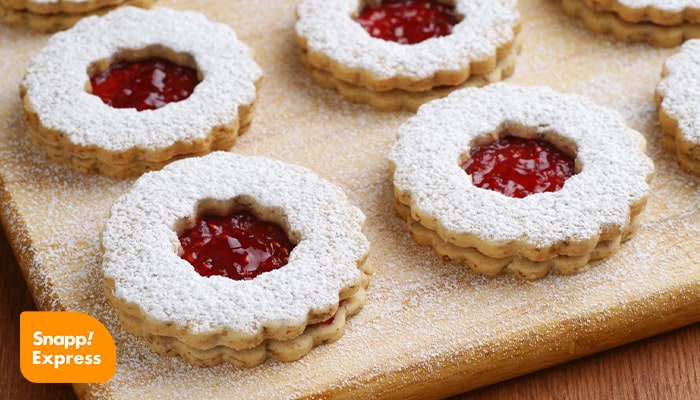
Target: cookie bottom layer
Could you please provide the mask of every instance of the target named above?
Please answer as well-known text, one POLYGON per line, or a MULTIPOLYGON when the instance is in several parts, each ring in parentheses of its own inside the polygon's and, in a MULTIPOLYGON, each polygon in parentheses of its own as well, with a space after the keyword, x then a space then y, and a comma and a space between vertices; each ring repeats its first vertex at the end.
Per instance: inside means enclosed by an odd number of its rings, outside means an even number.
POLYGON ((671 26, 663 26, 647 22, 633 23, 622 20, 616 13, 607 11, 598 11, 588 7, 582 0, 556 0, 560 5, 564 14, 582 20, 584 26, 590 31, 603 34, 609 33, 618 39, 630 42, 644 42, 657 47, 671 47, 676 46, 689 39, 700 38, 700 24, 691 23, 687 22, 671 26))
POLYGON ((665 112, 661 106, 663 100, 657 93, 657 108, 659 111, 659 123, 662 133, 662 144, 664 149, 670 153, 674 154, 681 169, 692 174, 700 176, 700 144, 691 142, 684 139, 681 131, 678 125, 678 121, 665 112))
POLYGON ((78 146, 66 148, 62 145, 45 140, 49 136, 38 132, 43 132, 35 113, 25 110, 29 125, 32 140, 44 148, 49 159, 68 166, 83 173, 90 174, 100 174, 113 178, 120 179, 136 176, 145 172, 158 170, 173 161, 187 157, 200 156, 218 150, 227 150, 234 146, 238 136, 248 129, 252 121, 252 113, 254 103, 251 107, 245 106, 238 107, 239 125, 218 127, 213 129, 206 140, 188 144, 176 143, 169 147, 155 152, 145 153, 135 149, 116 154, 100 149, 88 149, 78 146))
POLYGON ((628 240, 637 230, 639 223, 639 214, 633 215, 629 223, 617 236, 604 240, 598 240, 593 248, 589 253, 578 256, 557 255, 544 261, 534 261, 518 255, 500 258, 490 257, 472 247, 460 247, 446 241, 435 232, 425 227, 410 217, 410 207, 395 200, 394 204, 396 212, 407 222, 413 238, 419 245, 432 247, 438 255, 445 261, 468 266, 473 272, 488 276, 493 277, 505 271, 509 272, 520 278, 531 280, 540 279, 547 275, 550 271, 562 275, 572 275, 586 270, 592 266, 593 261, 600 260, 608 257, 618 250, 621 242, 628 240))
POLYGON ((128 5, 143 8, 150 8, 156 0, 125 0, 121 4, 104 6, 99 8, 80 13, 75 13, 61 12, 49 14, 40 14, 31 12, 24 10, 16 10, 8 7, 0 3, 0 21, 7 25, 15 27, 25 27, 41 33, 51 33, 63 30, 69 29, 84 17, 96 15, 102 15, 119 7, 128 5))
POLYGON ((341 302, 331 321, 309 325, 300 335, 288 340, 277 340, 269 339, 255 347, 243 349, 236 349, 222 345, 206 348, 195 347, 180 339, 170 336, 152 334, 145 329, 143 319, 120 311, 120 319, 123 327, 130 333, 144 337, 155 352, 161 354, 180 357, 192 364, 200 366, 214 366, 225 362, 244 367, 253 367, 261 364, 269 358, 285 362, 295 361, 305 356, 315 347, 320 345, 334 342, 343 336, 347 319, 359 312, 366 302, 366 288, 369 278, 364 278, 362 287, 350 297, 341 302))
POLYGON ((583 0, 587 7, 600 12, 613 12, 624 21, 632 23, 651 23, 664 26, 673 26, 681 24, 685 22, 700 23, 700 9, 689 6, 680 9, 672 10, 666 10, 650 5, 643 5, 641 4, 636 7, 629 6, 618 0, 583 0))
POLYGON ((447 96, 452 91, 469 86, 480 87, 502 80, 513 74, 520 47, 519 43, 514 45, 506 56, 498 60, 495 67, 488 73, 470 76, 465 82, 456 86, 444 86, 422 91, 409 91, 398 89, 386 91, 373 91, 365 87, 350 83, 337 78, 329 72, 313 67, 309 62, 304 51, 301 56, 302 64, 310 70, 312 79, 317 85, 327 89, 335 90, 342 96, 353 103, 368 104, 379 110, 388 111, 408 110, 414 112, 423 104, 431 100, 447 96))
POLYGON ((0 6, 13 10, 45 15, 50 14, 64 13, 68 14, 75 13, 82 14, 109 6, 118 6, 126 0, 84 0, 80 1, 70 0, 45 1, 39 0, 0 0, 0 6))

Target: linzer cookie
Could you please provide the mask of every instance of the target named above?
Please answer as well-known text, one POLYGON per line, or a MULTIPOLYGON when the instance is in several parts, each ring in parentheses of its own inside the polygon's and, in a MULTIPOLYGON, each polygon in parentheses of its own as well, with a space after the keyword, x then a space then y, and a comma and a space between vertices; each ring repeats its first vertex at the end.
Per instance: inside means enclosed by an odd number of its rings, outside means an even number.
POLYGON ((683 44, 679 53, 668 58, 664 64, 661 80, 657 87, 655 94, 655 99, 659 114, 659 122, 663 135, 662 143, 665 149, 675 155, 681 168, 696 175, 700 175, 700 133, 697 128, 697 119, 700 114, 700 100, 696 97, 700 87, 700 78, 697 74, 697 69, 700 64, 700 40, 690 40, 683 44))
POLYGON ((224 361, 246 366, 256 365, 270 357, 284 361, 297 360, 317 345, 338 339, 343 333, 346 318, 358 312, 364 303, 370 269, 365 263, 370 245, 361 231, 364 221, 362 212, 350 204, 343 191, 304 168, 261 157, 242 156, 224 152, 215 152, 205 156, 183 159, 140 177, 129 192, 115 202, 102 237, 104 273, 107 299, 118 311, 123 326, 127 331, 145 338, 157 352, 179 355, 196 365, 214 365, 224 361))
POLYGON ((250 124, 261 70, 252 58, 249 49, 237 39, 235 32, 227 25, 211 22, 199 13, 157 8, 147 10, 131 7, 123 7, 104 16, 86 18, 67 31, 56 33, 31 61, 20 89, 31 138, 45 148, 50 158, 67 164, 82 172, 95 172, 117 178, 137 175, 145 171, 158 169, 176 159, 230 148, 250 124))
POLYGON ((432 246, 444 260, 466 264, 475 272, 494 276, 505 270, 527 279, 539 279, 551 271, 562 274, 575 273, 590 266, 590 261, 607 257, 634 233, 645 205, 654 168, 652 162, 645 154, 646 142, 642 135, 628 127, 618 113, 601 107, 580 96, 556 93, 545 87, 519 87, 496 83, 483 88, 460 89, 445 97, 425 104, 399 129, 399 136, 389 155, 394 187, 394 207, 407 221, 415 239, 419 244, 432 246))
POLYGON ((423 0, 388 0, 377 2, 353 0, 304 0, 297 8, 296 38, 301 48, 302 64, 310 69, 314 81, 321 86, 335 89, 342 95, 352 101, 370 104, 380 109, 389 110, 403 108, 414 109, 425 101, 447 95, 451 88, 462 85, 484 85, 512 74, 518 47, 515 42, 520 28, 520 18, 516 2, 511 0, 485 1, 473 1, 459 0, 452 3, 423 0))
POLYGON ((50 33, 70 28, 82 18, 95 15, 102 15, 120 6, 128 5, 146 8, 150 7, 155 0, 0 0, 0 20, 11 26, 21 26, 45 33, 50 33))
POLYGON ((597 33, 609 33, 619 39, 632 42, 645 42, 657 47, 670 47, 678 45, 687 39, 700 38, 700 2, 693 0, 680 0, 676 1, 660 0, 558 0, 564 13, 570 16, 581 19, 586 28, 597 33))

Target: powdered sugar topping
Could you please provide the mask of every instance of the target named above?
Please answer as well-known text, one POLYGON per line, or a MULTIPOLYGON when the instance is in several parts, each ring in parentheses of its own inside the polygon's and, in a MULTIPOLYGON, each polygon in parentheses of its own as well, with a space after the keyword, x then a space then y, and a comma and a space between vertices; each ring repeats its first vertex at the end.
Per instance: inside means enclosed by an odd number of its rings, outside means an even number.
POLYGON ((238 40, 234 31, 226 25, 208 21, 202 14, 159 8, 148 10, 132 7, 123 7, 104 16, 85 18, 68 31, 56 33, 31 61, 22 84, 26 90, 26 99, 39 117, 42 125, 47 129, 63 132, 71 143, 87 147, 94 146, 111 151, 122 151, 133 149, 157 150, 179 142, 189 143, 206 139, 213 127, 234 125, 238 117, 238 106, 252 104, 256 97, 255 81, 259 79, 262 72, 252 59, 248 48, 238 40), (202 79, 188 99, 155 110, 115 109, 103 103, 100 99, 84 90, 89 79, 88 68, 97 61, 111 59, 120 52, 126 50, 144 50, 158 47, 190 55, 193 59, 202 79))
POLYGON ((371 37, 354 19, 365 2, 361 0, 304 0, 297 9, 298 21, 295 27, 297 36, 305 38, 307 51, 322 53, 335 62, 353 70, 367 71, 377 78, 386 79, 397 76, 419 79, 429 78, 438 71, 459 71, 469 68, 470 62, 492 58, 498 49, 513 41, 515 36, 515 28, 520 18, 517 8, 517 0, 458 0, 454 2, 457 15, 462 18, 450 35, 430 39, 411 45, 404 45, 371 37))
POLYGON ((360 283, 361 273, 357 264, 367 256, 369 243, 361 231, 365 217, 359 209, 351 205, 341 190, 304 168, 261 157, 244 156, 223 152, 215 152, 203 157, 186 159, 172 163, 160 171, 146 174, 137 180, 132 189, 115 203, 102 238, 104 250, 103 267, 106 280, 114 282, 113 296, 128 304, 135 304, 150 322, 172 323, 176 331, 196 334, 211 331, 233 332, 237 336, 254 337, 267 328, 305 324, 310 313, 337 307, 340 290, 360 283), (225 202, 242 197, 254 200, 255 206, 280 215, 289 237, 298 240, 286 266, 245 281, 235 281, 221 276, 201 277, 189 263, 179 257, 180 247, 175 227, 184 219, 196 218, 197 208, 203 200, 225 202))
POLYGON ((400 128, 398 140, 393 147, 389 157, 395 168, 393 180, 396 190, 409 196, 412 213, 436 219, 437 233, 444 237, 465 233, 498 243, 521 242, 535 248, 548 247, 560 242, 585 240, 601 233, 604 227, 624 227, 630 220, 630 206, 639 202, 648 195, 653 164, 644 152, 646 143, 642 135, 626 126, 618 113, 601 107, 580 96, 555 93, 547 87, 518 87, 500 83, 481 89, 470 88, 457 91, 446 98, 423 105, 416 115, 400 128), (568 179, 560 191, 534 194, 521 199, 509 197, 497 192, 476 187, 460 165, 475 143, 497 135, 510 128, 516 136, 527 132, 545 141, 570 143, 575 150, 577 174, 568 179))
POLYGON ((679 53, 668 58, 664 65, 666 75, 657 86, 657 92, 664 97, 661 106, 667 114, 677 120, 680 133, 685 141, 700 145, 700 119, 700 100, 698 96, 700 89, 700 74, 697 67, 700 63, 700 39, 685 41, 679 53))

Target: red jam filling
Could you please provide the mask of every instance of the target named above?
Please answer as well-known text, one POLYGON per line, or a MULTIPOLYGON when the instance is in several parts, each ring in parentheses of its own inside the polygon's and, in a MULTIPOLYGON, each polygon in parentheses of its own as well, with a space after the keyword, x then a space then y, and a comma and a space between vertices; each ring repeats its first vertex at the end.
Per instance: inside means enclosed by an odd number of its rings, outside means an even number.
POLYGON ((430 38, 449 35, 452 31, 452 27, 457 23, 457 19, 454 7, 429 0, 385 0, 375 4, 369 4, 363 8, 355 20, 373 37, 404 44, 415 44, 430 38))
POLYGON ((115 108, 134 108, 138 111, 158 109, 169 103, 183 100, 189 97, 198 83, 197 73, 196 69, 180 66, 168 60, 157 58, 146 59, 146 60, 116 63, 111 65, 106 71, 91 76, 92 93, 101 98, 104 103, 115 108))
POLYGON ((573 175, 574 159, 547 142, 539 140, 524 139, 511 136, 506 136, 490 144, 473 149, 470 154, 470 158, 461 166, 472 178, 474 184, 478 187, 497 191, 511 197, 522 198, 531 194, 556 191, 562 188, 566 180, 573 175))
MULTIPOLYGON (((336 313, 326 320, 323 321, 317 324, 321 325, 332 325, 334 322, 337 315, 337 311, 336 313)), ((342 306, 343 302, 344 301, 340 301, 338 307, 342 306)))
POLYGON ((184 231, 179 237, 183 252, 181 257, 189 262, 199 274, 206 277, 216 275, 227 277, 236 280, 250 280, 265 272, 277 269, 287 264, 290 253, 294 247, 283 229, 275 224, 260 220, 248 211, 235 211, 226 216, 205 216, 198 219, 194 227, 184 231))

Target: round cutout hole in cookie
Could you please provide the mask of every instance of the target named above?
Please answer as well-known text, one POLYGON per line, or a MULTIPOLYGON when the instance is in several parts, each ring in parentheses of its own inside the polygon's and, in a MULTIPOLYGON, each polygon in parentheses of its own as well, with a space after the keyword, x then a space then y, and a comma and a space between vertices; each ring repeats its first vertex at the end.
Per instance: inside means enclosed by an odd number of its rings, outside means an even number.
POLYGON ((116 56, 111 60, 104 60, 94 63, 88 69, 89 81, 88 92, 99 97, 107 105, 114 108, 132 108, 138 111, 158 109, 168 104, 186 100, 193 92, 201 80, 200 74, 191 56, 167 51, 131 51, 116 56))
POLYGON ((445 36, 451 34, 453 28, 461 19, 456 12, 454 4, 432 0, 385 0, 376 2, 363 2, 355 20, 373 37, 402 44, 415 44, 431 38, 445 36))
POLYGON ((475 146, 470 150, 468 159, 461 163, 461 167, 472 179, 473 184, 478 187, 499 192, 509 197, 522 198, 536 193, 553 192, 560 190, 568 179, 576 173, 575 155, 570 152, 563 151, 549 141, 538 138, 525 138, 506 131, 496 140, 475 146))
POLYGON ((178 236, 182 250, 181 257, 190 263, 199 274, 205 277, 214 276, 221 276, 236 280, 250 280, 264 273, 281 268, 287 264, 289 256, 295 245, 280 225, 260 218, 250 209, 234 209, 224 214, 215 212, 206 212, 198 215, 193 225, 183 230, 178 236))

